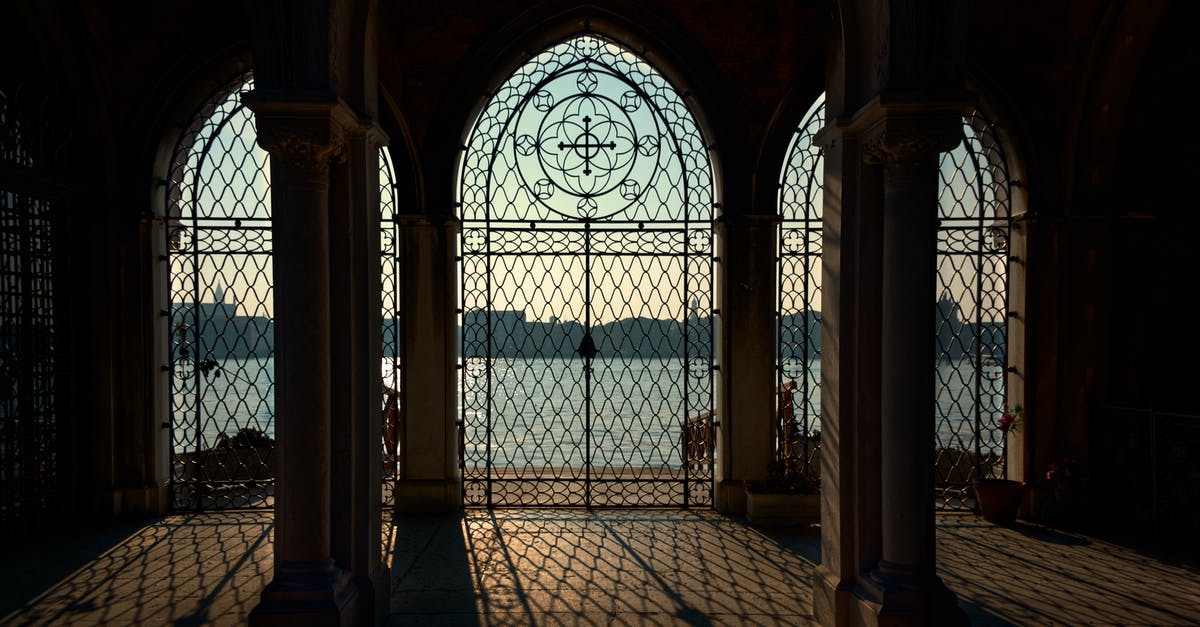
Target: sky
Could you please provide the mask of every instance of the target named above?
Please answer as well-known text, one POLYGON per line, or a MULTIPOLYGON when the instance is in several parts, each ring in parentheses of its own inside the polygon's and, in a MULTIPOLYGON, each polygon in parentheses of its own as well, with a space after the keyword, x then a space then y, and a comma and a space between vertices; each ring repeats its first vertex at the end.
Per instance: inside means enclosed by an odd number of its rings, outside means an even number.
MULTIPOLYGON (((634 316, 683 319, 698 296, 701 311, 711 311, 713 243, 707 226, 712 217, 712 167, 702 138, 685 105, 663 77, 636 56, 612 45, 592 51, 635 80, 632 86, 614 75, 583 66, 566 68, 557 78, 539 87, 527 106, 515 109, 513 103, 575 52, 563 43, 558 50, 544 52, 515 72, 477 119, 465 156, 460 192, 464 207, 464 309, 475 309, 491 301, 493 308, 525 310, 530 320, 584 320, 584 259, 576 255, 494 255, 488 260, 476 246, 485 215, 511 229, 492 247, 515 251, 514 237, 535 240, 539 249, 583 253, 580 216, 616 219, 633 232, 617 237, 598 222, 591 238, 593 251, 668 249, 696 253, 692 256, 592 256, 593 324, 634 316), (541 232, 522 234, 530 221, 538 223, 541 232), (682 231, 684 214, 693 221, 682 231)), ((172 252, 172 302, 192 301, 193 280, 200 284, 200 301, 212 303, 218 285, 242 315, 271 316, 270 179, 267 154, 254 143, 253 115, 237 101, 250 83, 214 111, 196 141, 212 143, 202 162, 198 147, 190 151, 182 181, 183 197, 203 214, 202 242, 221 254, 203 255, 197 268, 191 255, 172 252)), ((980 204, 994 203, 992 170, 975 168, 964 145, 942 157, 940 211, 944 228, 960 223, 975 227, 980 204)), ((982 305, 984 320, 1002 320, 1007 307, 996 298, 977 304, 970 296, 980 282, 1003 281, 1004 253, 989 257, 998 272, 978 273, 975 255, 940 255, 940 289, 959 302, 967 319, 982 305)), ((804 264, 788 260, 785 281, 790 292, 781 299, 782 314, 820 307, 820 261, 813 258, 805 299, 803 281, 794 280, 804 264)), ((821 164, 799 133, 788 158, 821 178, 821 164)), ((802 178, 780 170, 786 205, 806 183, 802 178)), ((965 251, 979 230, 970 227, 945 238, 944 244, 965 251)), ((392 201, 388 170, 380 169, 384 203, 392 201)), ((185 243, 196 236, 184 211, 185 243)), ((979 139, 968 127, 968 140, 980 148, 979 139)), ((811 200, 819 209, 822 196, 819 188, 811 200)), ((394 277, 384 276, 384 285, 396 285, 394 277)))

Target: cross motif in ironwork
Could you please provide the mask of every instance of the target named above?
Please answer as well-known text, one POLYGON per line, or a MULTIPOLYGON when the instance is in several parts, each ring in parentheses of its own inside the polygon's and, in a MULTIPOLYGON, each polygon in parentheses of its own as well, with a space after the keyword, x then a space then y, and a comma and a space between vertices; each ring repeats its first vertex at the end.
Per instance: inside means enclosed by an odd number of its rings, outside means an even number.
POLYGON ((575 142, 571 143, 560 142, 558 145, 559 150, 567 148, 573 149, 578 154, 583 157, 585 163, 584 174, 589 176, 592 172, 590 166, 592 157, 599 153, 600 148, 616 149, 616 142, 599 143, 590 131, 590 124, 591 120, 590 116, 583 116, 584 128, 583 133, 578 136, 575 142))

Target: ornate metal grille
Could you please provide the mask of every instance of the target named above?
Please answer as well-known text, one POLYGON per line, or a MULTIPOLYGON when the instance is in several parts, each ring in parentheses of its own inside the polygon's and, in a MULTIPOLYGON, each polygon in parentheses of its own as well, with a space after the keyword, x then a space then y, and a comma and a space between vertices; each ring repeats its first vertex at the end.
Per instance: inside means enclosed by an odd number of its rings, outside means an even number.
POLYGON ((18 90, 0 91, 0 292, 0 491, 0 530, 30 529, 46 523, 62 507, 67 461, 62 452, 64 436, 58 409, 59 366, 56 347, 55 232, 52 201, 36 190, 55 180, 54 156, 63 146, 54 130, 38 124, 53 119, 37 104, 17 99, 18 90))
MULTIPOLYGON (((1003 476, 1005 444, 997 425, 1005 407, 1008 242, 1011 230, 1009 180, 1005 158, 992 124, 978 110, 963 119, 963 144, 941 158, 938 254, 937 335, 935 441, 937 506, 946 509, 969 509, 975 506, 969 486, 975 477, 1003 476)), ((812 144, 812 136, 823 125, 823 96, 811 108, 796 132, 781 179, 780 208, 783 217, 779 245, 780 304, 778 352, 780 419, 776 433, 777 457, 786 468, 816 474, 815 453, 819 446, 819 403, 820 355, 819 337, 822 152, 812 144)))
POLYGON ((241 98, 253 88, 249 74, 215 93, 195 115, 176 144, 167 181, 167 254, 162 261, 168 268, 169 311, 165 313, 170 350, 173 507, 183 509, 270 507, 274 488, 274 378, 271 210, 267 153, 257 146, 254 117, 241 98))
POLYGON ((963 119, 962 144, 942 157, 938 245, 937 362, 936 449, 938 505, 948 509, 973 509, 974 500, 969 487, 975 477, 1004 476, 1005 442, 997 426, 1006 404, 1006 339, 1008 304, 1008 271, 1011 224, 1009 175, 1005 157, 993 124, 977 109, 963 119))
POLYGON ((379 155, 379 177, 381 221, 380 225, 381 251, 383 363, 382 368, 384 396, 382 408, 383 465, 382 488, 384 511, 390 511, 394 504, 393 493, 394 480, 398 477, 399 458, 398 453, 404 406, 401 385, 401 357, 403 320, 401 284, 402 270, 399 243, 400 229, 396 199, 395 175, 387 150, 381 148, 379 155))
MULTIPOLYGON (((173 505, 180 509, 250 508, 271 506, 275 476, 274 429, 274 355, 269 155, 257 146, 253 113, 241 103, 242 96, 253 89, 252 74, 246 74, 212 96, 197 113, 176 144, 167 185, 167 256, 162 260, 169 268, 170 311, 166 315, 170 340, 173 505)), ((383 423, 384 505, 390 504, 400 409, 400 266, 394 172, 385 149, 379 155, 383 367, 385 394, 380 410, 383 423)))
POLYGON ((463 155, 460 178, 462 315, 461 356, 464 496, 467 505, 656 506, 703 506, 711 504, 712 464, 685 463, 684 425, 689 419, 712 422, 712 247, 713 179, 708 151, 684 97, 648 62, 610 39, 587 32, 553 46, 529 59, 496 90, 476 121, 463 155))
POLYGON ((782 219, 778 240, 777 373, 778 418, 775 431, 775 453, 780 472, 809 479, 819 478, 820 410, 820 318, 822 229, 823 150, 812 142, 824 123, 824 98, 823 94, 810 108, 793 137, 780 181, 779 204, 782 219))

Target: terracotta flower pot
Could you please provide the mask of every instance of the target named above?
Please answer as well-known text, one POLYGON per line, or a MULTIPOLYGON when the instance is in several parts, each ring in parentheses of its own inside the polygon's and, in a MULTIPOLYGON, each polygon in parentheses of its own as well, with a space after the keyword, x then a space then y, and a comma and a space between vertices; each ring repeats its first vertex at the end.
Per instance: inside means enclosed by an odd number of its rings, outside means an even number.
POLYGON ((1023 482, 1004 479, 975 479, 973 485, 977 501, 982 517, 989 522, 1006 525, 1011 524, 1015 521, 1019 506, 1029 486, 1023 482))

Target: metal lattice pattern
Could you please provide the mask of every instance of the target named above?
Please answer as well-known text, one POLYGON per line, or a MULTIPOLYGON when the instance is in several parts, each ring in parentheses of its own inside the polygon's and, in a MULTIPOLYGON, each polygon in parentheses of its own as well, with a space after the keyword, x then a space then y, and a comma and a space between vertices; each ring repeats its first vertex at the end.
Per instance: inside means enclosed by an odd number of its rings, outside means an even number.
POLYGON ((950 509, 974 508, 970 485, 973 478, 1004 477, 1005 440, 997 425, 1005 409, 1009 242, 1011 233, 1010 190, 1006 160, 993 124, 977 110, 963 118, 962 144, 941 158, 938 247, 937 366, 936 434, 938 505, 950 509))
POLYGON ((782 221, 778 240, 777 383, 778 418, 775 433, 775 454, 779 472, 790 477, 801 477, 810 482, 819 478, 820 406, 820 320, 823 178, 823 150, 814 143, 814 137, 824 124, 824 98, 823 94, 810 108, 793 137, 781 178, 779 204, 782 221))
MULTIPOLYGON (((213 95, 182 134, 174 152, 167 193, 167 232, 170 302, 168 325, 170 349, 173 506, 180 509, 249 508, 271 506, 275 480, 273 287, 269 155, 257 146, 253 113, 241 103, 242 96, 254 88, 249 73, 213 95)), ((398 231, 394 173, 385 150, 381 149, 379 169, 384 397, 381 406, 383 461, 384 505, 391 505, 391 479, 396 473, 398 423, 401 410, 399 356, 400 328, 398 231)))
MULTIPOLYGON (((1011 232, 1008 167, 993 124, 977 111, 963 118, 963 143, 941 158, 937 268, 936 351, 935 477, 938 508, 967 509, 974 507, 970 486, 973 478, 1004 476, 1005 441, 997 425, 1006 405, 1006 339, 1008 243, 1011 232)), ((822 125, 823 96, 812 107, 794 136, 782 177, 780 203, 782 223, 779 247, 780 298, 778 351, 780 422, 777 432, 777 457, 787 468, 816 473, 814 454, 820 438, 803 435, 819 428, 820 356, 819 337, 822 155, 811 139, 822 125)))
POLYGON ((167 235, 170 307, 167 316, 170 352, 173 506, 182 510, 271 506, 274 487, 274 359, 271 212, 267 153, 257 146, 254 117, 241 98, 253 88, 249 74, 216 93, 194 117, 176 145, 167 182, 167 235))
POLYGON ((10 169, 13 180, 0 180, 0 370, 0 529, 14 532, 44 524, 63 503, 64 457, 60 451, 63 437, 58 412, 58 362, 55 341, 56 316, 52 202, 19 188, 18 181, 47 171, 46 155, 54 136, 34 124, 15 98, 0 90, 0 162, 10 169))
POLYGON ((712 170, 706 147, 684 99, 650 64, 615 42, 591 33, 562 41, 528 60, 496 90, 473 127, 461 169, 462 397, 464 494, 467 505, 702 506, 711 504, 712 465, 685 462, 684 424, 690 420, 712 425, 712 170))
POLYGON ((401 382, 402 300, 401 286, 402 272, 399 239, 400 233, 394 171, 386 149, 380 149, 379 162, 381 263, 383 364, 382 369, 384 398, 381 409, 383 420, 382 428, 383 450, 382 494, 384 511, 390 511, 394 505, 393 486, 399 471, 399 436, 402 431, 403 403, 401 382))

